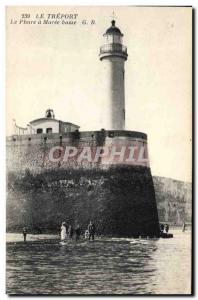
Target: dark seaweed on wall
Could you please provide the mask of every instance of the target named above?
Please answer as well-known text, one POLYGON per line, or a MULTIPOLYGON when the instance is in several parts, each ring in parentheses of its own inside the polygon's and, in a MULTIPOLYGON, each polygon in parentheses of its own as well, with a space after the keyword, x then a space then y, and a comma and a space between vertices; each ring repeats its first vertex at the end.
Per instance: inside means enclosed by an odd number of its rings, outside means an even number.
POLYGON ((119 236, 158 236, 158 225, 157 210, 155 200, 155 194, 150 169, 142 167, 119 167, 115 166, 107 170, 97 169, 66 169, 46 170, 38 174, 34 174, 27 170, 23 173, 9 172, 7 182, 7 231, 20 231, 24 225, 29 227, 30 232, 35 232, 39 229, 43 232, 59 232, 60 225, 63 220, 75 226, 79 223, 84 232, 91 218, 95 222, 97 230, 97 234, 119 236))

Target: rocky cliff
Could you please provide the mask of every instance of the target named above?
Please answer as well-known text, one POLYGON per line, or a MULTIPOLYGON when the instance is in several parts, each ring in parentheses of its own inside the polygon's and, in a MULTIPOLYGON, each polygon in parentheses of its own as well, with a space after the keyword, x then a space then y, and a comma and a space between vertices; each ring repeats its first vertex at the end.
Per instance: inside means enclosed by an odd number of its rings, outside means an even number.
POLYGON ((184 182, 176 180, 170 178, 158 177, 154 176, 153 179, 155 190, 157 204, 158 210, 159 220, 162 222, 170 222, 176 225, 182 225, 183 221, 191 223, 192 211, 192 184, 188 182, 184 182))

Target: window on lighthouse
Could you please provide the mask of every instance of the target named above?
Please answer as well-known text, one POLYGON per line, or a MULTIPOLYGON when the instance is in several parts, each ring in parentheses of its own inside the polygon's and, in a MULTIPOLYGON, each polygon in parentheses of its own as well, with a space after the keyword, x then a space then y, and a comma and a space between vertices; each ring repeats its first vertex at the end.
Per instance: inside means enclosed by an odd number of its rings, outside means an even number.
POLYGON ((122 44, 122 36, 115 34, 107 34, 106 37, 106 44, 110 44, 114 43, 118 44, 122 44))
POLYGON ((106 43, 109 44, 113 43, 113 35, 106 35, 106 43))
POLYGON ((113 35, 113 43, 122 44, 122 37, 119 35, 113 35))

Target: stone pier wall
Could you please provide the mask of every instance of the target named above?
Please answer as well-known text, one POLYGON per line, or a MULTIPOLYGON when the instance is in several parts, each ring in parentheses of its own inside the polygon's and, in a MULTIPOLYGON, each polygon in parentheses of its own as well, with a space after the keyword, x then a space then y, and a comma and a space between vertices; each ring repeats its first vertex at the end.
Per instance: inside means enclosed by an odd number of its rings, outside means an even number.
POLYGON ((80 165, 74 161, 65 163, 61 160, 53 164, 49 159, 49 152, 51 147, 68 145, 78 147, 83 145, 102 146, 109 144, 116 145, 124 143, 140 145, 147 143, 146 135, 142 133, 122 131, 99 131, 82 133, 76 132, 61 136, 57 135, 25 136, 7 138, 7 231, 20 231, 23 226, 28 226, 31 231, 36 231, 39 227, 43 232, 58 231, 62 221, 67 221, 75 227, 78 222, 84 232, 91 218, 97 226, 97 234, 115 236, 159 236, 158 218, 155 195, 151 173, 149 166, 140 165, 114 164, 104 168, 99 162, 95 164, 84 162, 80 165))

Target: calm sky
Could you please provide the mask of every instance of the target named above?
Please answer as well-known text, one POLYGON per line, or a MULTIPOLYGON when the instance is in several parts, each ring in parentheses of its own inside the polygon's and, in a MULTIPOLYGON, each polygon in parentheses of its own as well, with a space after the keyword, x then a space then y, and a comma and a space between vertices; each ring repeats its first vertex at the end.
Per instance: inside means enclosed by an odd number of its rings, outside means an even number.
POLYGON ((53 108, 57 119, 72 122, 81 126, 81 130, 98 130, 102 128, 101 118, 104 106, 103 97, 103 80, 102 63, 99 59, 99 48, 103 43, 103 34, 110 25, 113 10, 116 16, 116 24, 124 34, 124 43, 127 47, 129 56, 125 64, 125 82, 126 126, 127 130, 141 131, 147 133, 151 168, 153 175, 168 177, 191 182, 191 157, 192 81, 192 27, 192 8, 166 7, 56 7, 25 7, 11 7, 7 8, 7 107, 7 135, 12 134, 12 119, 16 119, 17 124, 25 127, 28 122, 39 117, 43 117, 47 108, 53 108), (76 25, 63 24, 55 25, 24 24, 24 20, 31 21, 36 20, 36 14, 44 14, 45 21, 48 14, 59 14, 78 14, 76 25), (22 14, 30 14, 30 18, 22 19, 22 14), (87 24, 82 24, 83 20, 87 20, 87 24), (19 24, 21 18, 23 23, 19 24), (95 24, 90 23, 94 20, 95 24))

